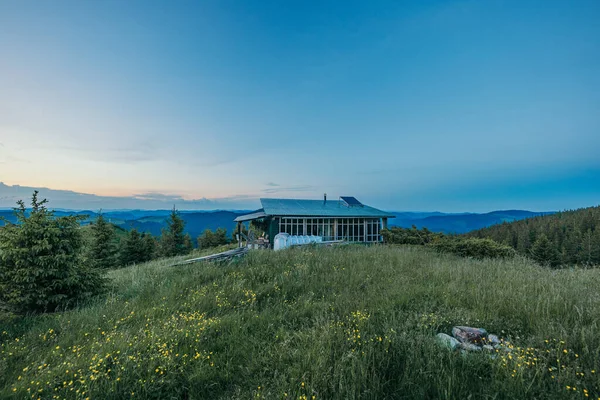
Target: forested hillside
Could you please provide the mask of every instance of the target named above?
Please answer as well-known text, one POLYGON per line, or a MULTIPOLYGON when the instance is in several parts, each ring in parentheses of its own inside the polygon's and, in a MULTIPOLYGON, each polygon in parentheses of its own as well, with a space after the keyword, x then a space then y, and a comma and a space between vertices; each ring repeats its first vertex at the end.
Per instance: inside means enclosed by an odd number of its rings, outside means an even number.
POLYGON ((541 262, 552 265, 600 265, 600 206, 569 211, 559 212, 555 214, 536 217, 510 223, 504 223, 468 233, 466 236, 491 239, 511 246, 521 254, 528 255, 541 262))

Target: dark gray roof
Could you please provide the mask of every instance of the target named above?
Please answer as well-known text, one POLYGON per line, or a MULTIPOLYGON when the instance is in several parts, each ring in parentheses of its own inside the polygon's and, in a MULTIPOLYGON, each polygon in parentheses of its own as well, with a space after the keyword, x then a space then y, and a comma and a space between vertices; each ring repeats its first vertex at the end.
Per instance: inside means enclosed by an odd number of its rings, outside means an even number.
POLYGON ((364 205, 361 207, 348 207, 344 202, 337 200, 310 200, 288 199, 265 199, 260 199, 263 207, 264 213, 271 216, 298 216, 307 217, 311 216, 316 217, 361 217, 384 218, 394 218, 395 216, 390 213, 371 207, 364 205))
POLYGON ((238 222, 243 222, 256 219, 262 218, 266 216, 267 216, 262 208, 253 212, 249 214, 239 216, 233 221, 238 222))

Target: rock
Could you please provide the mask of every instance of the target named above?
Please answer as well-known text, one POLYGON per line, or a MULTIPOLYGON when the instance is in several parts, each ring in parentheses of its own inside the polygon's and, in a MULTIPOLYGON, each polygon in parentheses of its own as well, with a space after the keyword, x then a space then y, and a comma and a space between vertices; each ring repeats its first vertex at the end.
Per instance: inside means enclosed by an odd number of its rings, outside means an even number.
POLYGON ((485 329, 468 327, 464 326, 457 326, 452 328, 452 335, 462 343, 479 343, 489 335, 485 329))
POLYGON ((460 342, 456 339, 446 334, 442 333, 438 333, 436 336, 437 341, 443 346, 448 348, 449 349, 453 350, 457 348, 460 344, 460 342))
POLYGON ((483 346, 483 349, 489 352, 494 352, 495 350, 493 346, 487 344, 483 346))
POLYGON ((487 342, 492 345, 497 345, 501 344, 501 341, 498 336, 491 334, 487 336, 487 342))
POLYGON ((464 343, 460 343, 460 348, 467 351, 482 351, 482 348, 474 344, 463 342, 464 343))

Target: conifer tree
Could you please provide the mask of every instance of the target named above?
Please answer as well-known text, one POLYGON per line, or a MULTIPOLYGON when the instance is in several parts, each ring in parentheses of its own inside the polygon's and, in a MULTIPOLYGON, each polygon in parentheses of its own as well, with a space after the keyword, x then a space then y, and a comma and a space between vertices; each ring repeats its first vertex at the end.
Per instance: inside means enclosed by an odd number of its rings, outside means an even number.
POLYGON ((217 246, 220 246, 225 245, 229 242, 227 236, 227 230, 224 228, 217 228, 214 235, 215 237, 215 242, 217 246))
POLYGON ((552 244, 546 235, 542 233, 543 234, 538 235, 536 240, 531 249, 531 255, 534 260, 543 265, 548 265, 553 266, 557 265, 558 260, 557 253, 553 243, 552 244))
POLYGON ((17 224, 8 223, 0 231, 0 307, 16 313, 51 311, 64 307, 100 292, 104 286, 104 280, 98 269, 82 264, 82 252, 83 240, 79 228, 80 216, 54 217, 54 213, 46 208, 47 199, 38 200, 38 191, 34 191, 29 212, 21 200, 17 202, 18 206, 14 211, 17 218, 17 224))
POLYGON ((126 237, 122 240, 122 244, 120 254, 120 260, 122 265, 124 266, 145 261, 145 248, 144 243, 142 237, 135 227, 128 232, 126 237))
POLYGON ((213 232, 209 229, 207 228, 197 239, 198 247, 201 249, 205 249, 209 248, 214 247, 216 242, 214 236, 213 232))
POLYGON ((88 255, 88 257, 92 267, 107 269, 115 266, 117 253, 114 230, 112 225, 106 221, 101 212, 95 222, 91 225, 92 239, 88 255))
POLYGON ((184 233, 185 223, 179 214, 175 207, 173 207, 172 211, 167 221, 167 226, 162 232, 160 241, 161 251, 162 255, 167 257, 186 254, 184 233))
POLYGON ((188 233, 187 232, 184 236, 184 246, 186 254, 188 254, 193 251, 193 245, 191 235, 188 233))
POLYGON ((225 228, 217 228, 215 232, 211 231, 210 229, 206 229, 197 239, 198 245, 199 248, 203 249, 215 247, 227 244, 229 241, 227 237, 227 232, 225 228))
POLYGON ((154 259, 157 255, 157 242, 155 238, 149 233, 145 233, 142 235, 143 253, 144 257, 144 261, 149 261, 154 259))

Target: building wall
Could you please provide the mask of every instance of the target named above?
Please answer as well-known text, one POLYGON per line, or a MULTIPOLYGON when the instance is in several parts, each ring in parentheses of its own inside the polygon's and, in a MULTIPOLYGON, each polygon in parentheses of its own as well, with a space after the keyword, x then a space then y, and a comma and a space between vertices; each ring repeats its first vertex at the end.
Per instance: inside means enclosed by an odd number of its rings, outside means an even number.
POLYGON ((270 218, 269 222, 269 226, 268 233, 271 247, 273 246, 274 242, 274 238, 279 232, 279 222, 277 217, 273 217, 275 218, 270 218))

